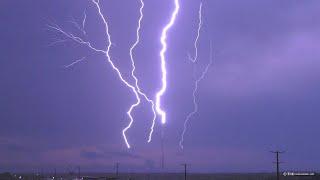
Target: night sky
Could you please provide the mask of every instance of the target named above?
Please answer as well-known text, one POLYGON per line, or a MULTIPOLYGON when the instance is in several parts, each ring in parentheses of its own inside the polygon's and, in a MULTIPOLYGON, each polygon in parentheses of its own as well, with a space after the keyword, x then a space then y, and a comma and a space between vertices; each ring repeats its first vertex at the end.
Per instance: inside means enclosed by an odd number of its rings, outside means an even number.
MULTIPOLYGON (((167 91, 163 98, 163 107, 167 112, 167 124, 163 128, 158 117, 152 143, 146 143, 152 116, 150 107, 145 101, 134 112, 135 121, 127 136, 133 149, 127 150, 120 131, 130 122, 125 112, 135 100, 131 91, 120 82, 118 77, 106 61, 105 57, 71 41, 50 45, 57 38, 64 38, 61 34, 49 29, 47 25, 53 22, 63 27, 66 31, 81 34, 69 21, 74 20, 81 23, 84 10, 87 15, 86 27, 87 37, 96 47, 105 48, 107 41, 104 31, 104 27, 91 1, 81 0, 28 0, 22 1, 0 0, 0 7, 0 160, 0 171, 52 171, 55 167, 59 172, 79 166, 85 171, 113 171, 115 162, 120 162, 120 171, 159 171, 161 159, 161 128, 164 132, 165 164, 166 171, 181 171, 181 163, 189 163, 192 172, 269 172, 274 170, 274 155, 270 150, 285 150, 281 157, 283 170, 320 170, 320 145, 318 141, 320 134, 320 78, 319 74, 320 62, 320 2, 316 0, 303 1, 293 0, 240 0, 203 0, 203 27, 199 41, 199 61, 194 65, 188 61, 188 53, 194 53, 193 44, 197 29, 199 0, 180 0, 181 6, 176 23, 168 33, 168 49, 167 53, 168 85, 167 91), (190 121, 185 138, 185 150, 180 150, 179 143, 185 117, 193 109, 192 92, 194 84, 194 75, 199 75, 209 61, 210 39, 214 47, 214 57, 213 64, 205 78, 200 84, 197 96, 199 103, 199 111, 190 121), (67 69, 63 67, 82 57, 86 59, 67 69)), ((144 18, 142 22, 141 41, 135 50, 136 70, 142 88, 152 99, 160 86, 160 36, 162 28, 168 21, 174 7, 173 0, 145 0, 144 18)), ((139 12, 139 0, 101 0, 102 10, 109 22, 113 45, 110 53, 115 63, 131 83, 130 70, 129 48, 135 40, 135 33, 139 12)))

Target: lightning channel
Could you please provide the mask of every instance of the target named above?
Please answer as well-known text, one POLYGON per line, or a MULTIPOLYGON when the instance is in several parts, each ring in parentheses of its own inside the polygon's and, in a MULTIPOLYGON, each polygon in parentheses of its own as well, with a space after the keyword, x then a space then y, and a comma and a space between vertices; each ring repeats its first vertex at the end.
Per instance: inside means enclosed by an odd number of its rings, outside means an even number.
POLYGON ((175 8, 170 19, 169 23, 165 25, 162 31, 161 35, 160 40, 162 47, 161 51, 160 52, 161 66, 162 80, 161 78, 162 85, 161 89, 156 93, 156 102, 155 107, 156 105, 156 111, 161 118, 161 123, 164 124, 166 123, 166 113, 161 107, 161 98, 164 94, 166 90, 167 86, 167 78, 166 59, 165 54, 167 50, 167 41, 166 43, 167 38, 167 34, 169 30, 174 24, 178 13, 180 8, 179 0, 174 0, 175 8))
POLYGON ((82 61, 85 60, 86 57, 83 57, 69 64, 64 66, 64 68, 67 68, 65 69, 69 68, 82 61))
POLYGON ((82 23, 82 29, 81 29, 84 35, 86 35, 85 27, 86 23, 87 16, 86 11, 85 9, 84 14, 84 15, 82 23))
POLYGON ((122 130, 123 137, 127 146, 127 148, 129 148, 131 147, 128 141, 126 136, 126 132, 131 126, 133 122, 134 121, 132 116, 131 113, 134 108, 140 104, 140 100, 141 101, 137 91, 136 91, 135 87, 130 84, 123 78, 121 73, 119 69, 116 67, 111 59, 109 52, 112 45, 111 38, 111 36, 109 32, 109 26, 107 21, 101 11, 100 5, 99 4, 99 0, 92 0, 92 1, 96 6, 98 10, 98 12, 105 25, 105 30, 107 35, 108 43, 107 49, 105 54, 109 63, 110 63, 113 69, 116 70, 117 73, 122 82, 128 87, 131 88, 131 89, 135 96, 137 101, 136 102, 135 104, 131 105, 131 106, 127 112, 128 116, 129 116, 130 120, 129 124, 122 130))
POLYGON ((139 43, 140 41, 140 35, 141 23, 143 19, 143 10, 145 5, 143 0, 140 0, 140 10, 139 8, 140 15, 136 31, 136 40, 133 44, 130 49, 130 58, 132 67, 131 76, 134 78, 135 82, 135 87, 137 91, 140 95, 144 97, 144 99, 150 103, 151 105, 152 110, 153 114, 152 124, 150 130, 148 138, 148 143, 152 141, 152 135, 154 130, 156 115, 154 103, 154 101, 149 98, 141 89, 139 86, 139 82, 138 79, 135 74, 136 67, 135 66, 134 55, 134 50, 139 43))
POLYGON ((187 130, 187 125, 189 121, 198 111, 198 105, 197 101, 196 94, 198 90, 199 83, 203 80, 208 72, 209 69, 213 62, 213 50, 212 43, 210 40, 210 59, 204 70, 195 82, 194 85, 194 89, 192 94, 193 96, 193 103, 194 107, 193 111, 188 114, 186 118, 184 123, 184 127, 179 144, 182 150, 184 147, 183 145, 184 141, 184 137, 187 130))
POLYGON ((202 2, 201 2, 199 7, 198 16, 198 25, 197 34, 196 38, 194 42, 194 46, 195 52, 194 57, 191 57, 190 53, 189 55, 189 60, 194 63, 197 61, 198 57, 198 41, 200 36, 200 32, 202 27, 202 2))
POLYGON ((83 17, 82 22, 80 27, 80 25, 75 19, 73 16, 71 21, 68 21, 73 24, 83 35, 86 35, 85 27, 87 15, 86 14, 86 9, 83 14, 84 14, 83 17))

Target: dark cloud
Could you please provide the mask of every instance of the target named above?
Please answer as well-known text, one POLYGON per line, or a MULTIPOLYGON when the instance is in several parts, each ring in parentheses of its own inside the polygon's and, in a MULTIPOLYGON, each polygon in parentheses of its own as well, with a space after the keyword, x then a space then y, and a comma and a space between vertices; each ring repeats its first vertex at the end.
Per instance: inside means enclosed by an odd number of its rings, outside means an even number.
POLYGON ((124 158, 137 159, 141 159, 142 157, 142 156, 135 154, 134 154, 127 152, 115 151, 113 152, 106 152, 106 154, 112 157, 119 157, 124 158))
POLYGON ((115 159, 119 158, 130 159, 142 159, 143 157, 139 155, 127 152, 121 151, 116 151, 92 150, 83 150, 82 152, 81 150, 80 156, 89 159, 100 159, 111 158, 115 159))
POLYGON ((154 169, 156 166, 156 162, 154 160, 148 159, 146 160, 145 160, 144 164, 146 168, 150 169, 154 169))
POLYGON ((94 159, 92 160, 97 159, 106 158, 105 154, 101 153, 102 152, 87 151, 82 151, 80 154, 80 156, 88 159, 94 159))
POLYGON ((20 140, 9 138, 1 138, 0 136, 0 149, 7 152, 14 153, 26 153, 34 151, 34 149, 29 145, 25 143, 20 140))

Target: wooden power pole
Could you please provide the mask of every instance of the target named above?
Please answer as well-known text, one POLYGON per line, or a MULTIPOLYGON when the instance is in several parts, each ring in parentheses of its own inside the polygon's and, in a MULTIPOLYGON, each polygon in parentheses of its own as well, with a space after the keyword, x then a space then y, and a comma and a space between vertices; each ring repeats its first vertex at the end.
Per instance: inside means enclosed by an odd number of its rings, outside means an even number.
POLYGON ((273 163, 276 163, 276 168, 277 176, 277 180, 281 179, 280 178, 280 170, 278 169, 280 169, 279 165, 281 162, 279 160, 279 154, 284 153, 284 151, 272 151, 270 152, 276 154, 276 162, 273 163))

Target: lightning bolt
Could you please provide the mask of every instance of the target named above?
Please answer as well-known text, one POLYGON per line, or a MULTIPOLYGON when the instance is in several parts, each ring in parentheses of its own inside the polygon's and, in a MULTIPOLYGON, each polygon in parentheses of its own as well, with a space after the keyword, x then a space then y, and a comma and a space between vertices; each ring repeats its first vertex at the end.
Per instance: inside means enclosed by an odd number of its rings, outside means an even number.
POLYGON ((197 60, 198 56, 198 41, 200 36, 200 32, 202 27, 202 2, 201 2, 199 7, 198 16, 199 20, 198 18, 199 22, 198 25, 197 34, 194 44, 195 54, 193 58, 190 55, 189 53, 189 60, 193 62, 194 64, 197 60))
POLYGON ((198 105, 197 101, 196 94, 198 90, 198 86, 201 81, 203 80, 207 73, 209 69, 213 62, 213 52, 212 43, 210 40, 210 59, 204 70, 201 74, 198 79, 197 78, 194 85, 193 96, 193 100, 194 110, 188 114, 188 115, 185 120, 184 125, 184 127, 179 144, 182 150, 184 148, 183 144, 184 140, 184 136, 186 132, 187 128, 187 125, 189 121, 192 117, 194 115, 198 112, 198 105))
POLYGON ((122 132, 123 136, 124 139, 127 146, 127 148, 129 148, 131 147, 129 143, 128 142, 126 135, 126 131, 130 128, 133 122, 133 118, 131 114, 132 110, 137 106, 139 105, 141 101, 139 96, 134 86, 133 86, 123 79, 121 72, 119 70, 114 64, 111 59, 109 54, 111 46, 112 46, 111 37, 109 32, 109 28, 107 20, 106 20, 101 11, 100 5, 99 4, 99 0, 92 0, 92 1, 96 6, 98 10, 98 12, 105 25, 106 34, 107 34, 108 43, 107 50, 105 54, 107 57, 108 62, 109 62, 114 70, 116 70, 117 73, 122 82, 128 87, 131 88, 131 89, 135 96, 137 101, 136 102, 135 104, 131 105, 131 106, 127 112, 128 115, 130 119, 130 121, 127 127, 124 128, 122 132))
POLYGON ((145 98, 145 100, 149 102, 152 106, 153 117, 149 135, 148 138, 148 142, 151 142, 155 123, 156 115, 154 104, 154 101, 149 98, 148 97, 141 89, 138 84, 139 84, 138 78, 136 77, 135 72, 136 66, 135 68, 135 63, 133 55, 133 52, 136 46, 139 44, 140 40, 140 34, 141 24, 143 17, 144 0, 140 0, 140 4, 141 4, 139 11, 140 12, 140 16, 138 21, 138 25, 136 31, 136 40, 133 44, 130 49, 130 58, 132 66, 131 76, 134 78, 135 82, 135 87, 138 93, 145 98))
POLYGON ((160 114, 161 118, 161 123, 164 124, 166 123, 166 113, 161 107, 161 98, 165 92, 167 87, 167 78, 166 61, 165 54, 167 50, 167 43, 166 41, 167 37, 167 33, 172 26, 174 25, 177 15, 179 11, 180 6, 179 4, 179 0, 174 0, 175 8, 170 19, 169 23, 165 25, 165 26, 162 31, 160 40, 162 47, 161 51, 160 52, 161 66, 162 80, 162 86, 160 90, 156 93, 156 110, 159 116, 160 114))
MULTIPOLYGON (((193 92, 193 104, 194 108, 193 111, 188 114, 186 118, 184 123, 184 127, 179 144, 182 149, 183 149, 184 134, 185 134, 187 128, 187 124, 192 116, 198 111, 198 105, 197 103, 195 94, 196 94, 198 88, 198 84, 203 78, 205 74, 203 74, 195 81, 195 86, 193 92)), ((189 55, 189 60, 194 64, 195 64, 198 58, 198 41, 199 39, 202 26, 202 1, 199 6, 198 15, 198 23, 197 34, 194 43, 194 47, 195 53, 194 57, 191 57, 190 53, 189 55)), ((203 73, 206 71, 206 68, 204 72, 203 70, 203 73)), ((207 68, 209 65, 208 63, 208 65, 207 68)))
POLYGON ((118 68, 115 65, 111 58, 110 54, 110 50, 112 45, 111 36, 109 32, 109 27, 108 22, 104 16, 101 10, 100 3, 99 5, 99 0, 91 0, 91 1, 95 6, 97 8, 98 14, 103 22, 103 23, 105 27, 105 31, 107 38, 108 44, 106 48, 107 49, 99 49, 95 47, 88 41, 83 40, 82 38, 71 33, 64 31, 61 27, 56 24, 50 25, 48 25, 48 27, 59 32, 79 44, 87 46, 90 49, 98 53, 101 53, 106 56, 106 61, 110 64, 112 68, 116 73, 123 84, 129 88, 133 93, 135 95, 136 101, 137 102, 132 105, 131 105, 127 112, 127 114, 130 120, 129 124, 122 130, 122 134, 127 148, 131 147, 127 139, 126 132, 131 126, 133 122, 134 121, 132 116, 131 113, 134 108, 139 105, 141 101, 137 91, 136 91, 135 87, 128 82, 123 78, 122 74, 118 68))

